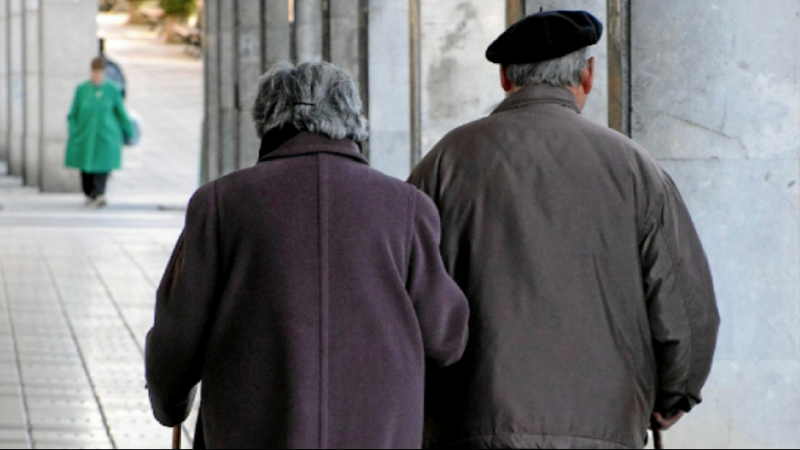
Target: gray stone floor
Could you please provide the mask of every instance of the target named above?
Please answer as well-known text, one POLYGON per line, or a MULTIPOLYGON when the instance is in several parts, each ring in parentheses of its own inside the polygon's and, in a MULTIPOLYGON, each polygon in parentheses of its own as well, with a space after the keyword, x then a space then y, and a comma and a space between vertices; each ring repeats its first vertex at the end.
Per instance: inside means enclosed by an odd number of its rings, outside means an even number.
MULTIPOLYGON (((161 46, 147 30, 122 28, 117 17, 101 18, 101 30, 109 39, 109 55, 123 66, 129 79, 129 107, 142 116, 145 138, 139 148, 126 150, 125 168, 112 177, 109 192, 112 207, 102 212, 85 210, 81 196, 40 196, 9 178, 0 178, 0 448, 170 448, 172 432, 159 426, 152 417, 145 387, 143 363, 143 338, 153 322, 154 293, 183 223, 183 207, 197 185, 202 98, 202 63, 184 53, 182 48, 161 46)), ((190 433, 185 433, 188 446, 190 433)))

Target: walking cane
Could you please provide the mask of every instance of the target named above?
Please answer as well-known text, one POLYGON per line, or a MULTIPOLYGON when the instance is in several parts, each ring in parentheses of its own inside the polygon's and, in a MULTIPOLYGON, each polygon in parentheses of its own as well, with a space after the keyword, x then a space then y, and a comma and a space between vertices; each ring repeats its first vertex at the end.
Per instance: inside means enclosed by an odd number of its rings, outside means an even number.
POLYGON ((182 447, 182 428, 183 427, 179 426, 173 429, 173 450, 180 450, 182 447))
POLYGON ((663 434, 662 430, 661 425, 654 417, 651 422, 651 428, 653 433, 654 445, 654 450, 664 450, 663 434))

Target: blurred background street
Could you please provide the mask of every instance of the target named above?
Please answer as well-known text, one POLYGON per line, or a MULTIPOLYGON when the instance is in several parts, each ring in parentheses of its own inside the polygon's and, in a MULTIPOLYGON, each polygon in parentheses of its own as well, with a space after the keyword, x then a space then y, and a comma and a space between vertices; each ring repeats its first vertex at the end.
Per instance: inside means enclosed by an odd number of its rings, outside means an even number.
MULTIPOLYGON (((186 53, 182 45, 166 45, 149 26, 126 26, 127 15, 102 15, 98 17, 100 36, 107 39, 107 56, 122 66, 128 81, 128 108, 140 117, 144 135, 139 147, 125 149, 123 170, 115 172, 108 188, 109 208, 102 211, 86 210, 82 194, 39 194, 35 189, 22 187, 20 178, 0 178, 0 415, 0 448, 170 448, 171 432, 154 422, 145 387, 143 363, 143 340, 153 321, 154 293, 181 229, 186 202, 198 185, 203 95, 202 61, 186 53)), ((193 432, 185 435, 188 446, 193 432)))

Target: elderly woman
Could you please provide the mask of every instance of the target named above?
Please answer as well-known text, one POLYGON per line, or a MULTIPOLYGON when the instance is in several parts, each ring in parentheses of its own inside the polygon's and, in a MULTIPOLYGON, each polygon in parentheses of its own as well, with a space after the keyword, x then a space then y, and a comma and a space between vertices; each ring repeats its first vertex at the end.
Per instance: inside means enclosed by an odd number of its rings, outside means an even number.
POLYGON ((186 226, 158 293, 155 325, 147 341, 147 374, 155 417, 165 426, 177 426, 188 416, 194 387, 202 381, 202 405, 196 442, 209 448, 420 448, 422 443, 425 368, 450 366, 460 359, 467 343, 468 305, 461 291, 446 273, 439 251, 440 225, 435 205, 416 189, 369 168, 357 145, 368 136, 354 82, 341 70, 329 64, 305 64, 298 67, 280 66, 263 78, 253 115, 263 141, 258 165, 202 187, 190 203, 186 226))
POLYGON ((107 206, 105 194, 107 182, 112 171, 120 169, 122 160, 122 150, 125 138, 133 136, 134 131, 125 108, 119 87, 106 79, 107 61, 101 57, 92 61, 92 78, 78 87, 69 117, 69 140, 66 156, 66 167, 81 170, 84 193, 87 198, 87 205, 96 208, 103 208, 107 206))

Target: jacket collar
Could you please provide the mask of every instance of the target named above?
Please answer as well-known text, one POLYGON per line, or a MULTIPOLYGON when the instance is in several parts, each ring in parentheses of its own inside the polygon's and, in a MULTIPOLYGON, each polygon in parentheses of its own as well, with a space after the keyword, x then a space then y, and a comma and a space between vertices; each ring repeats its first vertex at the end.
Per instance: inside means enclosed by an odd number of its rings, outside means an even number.
POLYGON ((565 88, 546 85, 535 85, 526 87, 514 94, 510 96, 504 101, 500 105, 492 114, 496 114, 520 108, 528 107, 539 104, 554 104, 569 108, 581 115, 581 111, 573 94, 565 88))
POLYGON ((266 162, 281 159, 325 153, 336 155, 351 159, 359 163, 368 164, 366 158, 361 154, 359 146, 353 141, 349 139, 334 140, 322 135, 314 134, 306 132, 302 132, 282 145, 276 150, 263 157, 259 162, 266 162))

